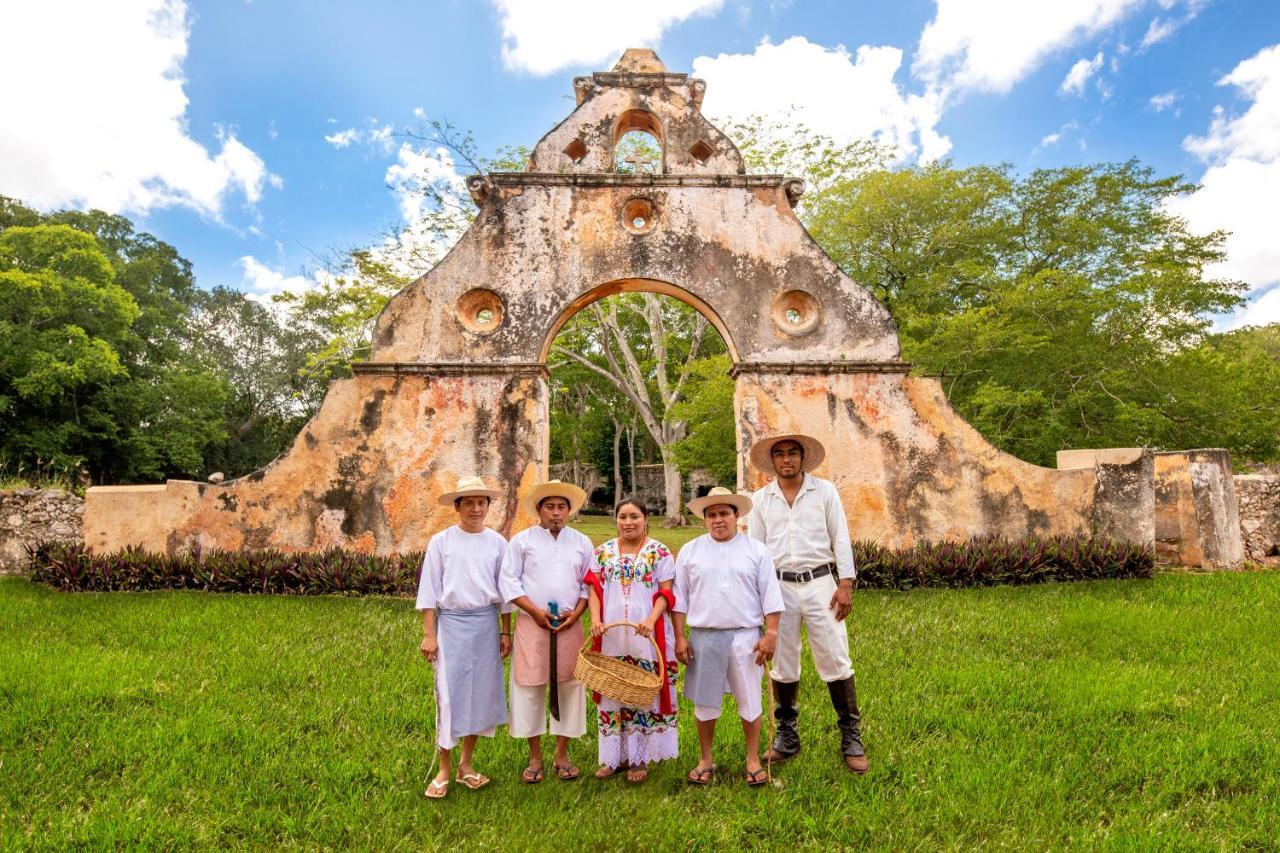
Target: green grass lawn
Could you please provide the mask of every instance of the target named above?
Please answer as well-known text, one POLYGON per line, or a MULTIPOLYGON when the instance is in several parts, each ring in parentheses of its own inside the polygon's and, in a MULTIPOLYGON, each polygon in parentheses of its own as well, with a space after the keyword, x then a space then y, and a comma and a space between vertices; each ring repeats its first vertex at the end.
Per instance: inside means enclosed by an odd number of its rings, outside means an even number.
MULTIPOLYGON (((430 675, 416 648, 421 629, 409 601, 392 599, 255 597, 194 592, 63 594, 12 577, 0 579, 0 847, 135 846, 469 848, 783 850, 838 845, 907 849, 988 847, 1275 848, 1280 837, 1280 573, 1164 574, 1154 580, 969 590, 859 591, 850 630, 873 770, 859 779, 839 769, 826 692, 809 671, 802 688, 803 755, 776 772, 780 787, 750 791, 739 781, 743 747, 737 725, 723 725, 717 760, 725 772, 709 790, 691 789, 681 781, 695 754, 694 730, 684 717, 680 761, 659 767, 645 787, 629 788, 622 780, 519 784, 525 748, 505 735, 481 742, 477 764, 497 781, 480 793, 455 788, 442 803, 421 797, 432 763, 430 675)), ((594 735, 573 745, 573 757, 588 771, 594 767, 594 735)))

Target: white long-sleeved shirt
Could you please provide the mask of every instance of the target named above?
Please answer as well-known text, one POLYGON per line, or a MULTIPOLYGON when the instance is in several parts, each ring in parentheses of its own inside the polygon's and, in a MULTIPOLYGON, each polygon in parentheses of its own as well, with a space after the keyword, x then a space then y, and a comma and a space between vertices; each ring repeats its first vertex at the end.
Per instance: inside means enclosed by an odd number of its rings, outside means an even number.
POLYGON ((549 602, 555 601, 563 612, 573 610, 579 599, 588 597, 587 587, 582 581, 594 564, 594 547, 588 537, 573 528, 564 527, 555 538, 543 526, 534 526, 518 533, 507 543, 500 578, 500 590, 505 602, 510 603, 522 595, 527 596, 536 606, 546 609, 549 602))
POLYGON ((725 629, 763 627, 765 615, 782 612, 784 605, 772 558, 763 544, 741 533, 736 533, 731 539, 720 543, 706 533, 685 544, 677 557, 674 585, 675 611, 685 613, 687 622, 691 627, 725 629))
POLYGON ((803 571, 834 562, 840 579, 853 579, 856 574, 847 520, 839 494, 831 482, 806 473, 794 503, 789 506, 776 479, 752 494, 753 508, 748 515, 748 534, 766 545, 779 571, 803 571))
POLYGON ((488 528, 478 533, 469 533, 454 525, 434 535, 429 542, 420 578, 416 606, 418 610, 433 609, 470 610, 499 603, 501 612, 510 612, 510 605, 506 604, 499 590, 499 575, 507 542, 498 532, 488 528))

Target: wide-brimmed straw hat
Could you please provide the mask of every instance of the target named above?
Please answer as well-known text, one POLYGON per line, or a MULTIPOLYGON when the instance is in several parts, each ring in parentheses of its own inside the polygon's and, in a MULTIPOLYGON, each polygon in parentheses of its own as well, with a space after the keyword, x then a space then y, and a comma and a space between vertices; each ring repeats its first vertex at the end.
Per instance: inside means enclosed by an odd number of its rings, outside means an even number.
POLYGON ((452 506, 457 498, 473 496, 485 496, 495 501, 504 495, 501 491, 488 488, 483 479, 477 476, 465 476, 459 478, 455 491, 441 495, 438 499, 438 503, 443 506, 452 506))
POLYGON ((715 486, 705 496, 689 501, 688 508, 697 518, 703 518, 706 509, 711 506, 724 504, 734 506, 741 517, 752 510, 752 500, 748 496, 737 494, 724 487, 715 486))
POLYGON ((549 497, 561 497, 566 499, 570 506, 569 515, 576 514, 587 498, 586 492, 575 485, 557 480, 552 480, 536 485, 521 497, 522 508, 530 515, 537 516, 537 507, 542 500, 549 497))
POLYGON ((792 441, 798 443, 803 449, 803 472, 813 471, 825 458, 825 448, 816 438, 802 434, 780 434, 759 439, 752 446, 749 452, 750 461, 757 468, 769 474, 775 473, 771 457, 772 447, 781 441, 792 441))

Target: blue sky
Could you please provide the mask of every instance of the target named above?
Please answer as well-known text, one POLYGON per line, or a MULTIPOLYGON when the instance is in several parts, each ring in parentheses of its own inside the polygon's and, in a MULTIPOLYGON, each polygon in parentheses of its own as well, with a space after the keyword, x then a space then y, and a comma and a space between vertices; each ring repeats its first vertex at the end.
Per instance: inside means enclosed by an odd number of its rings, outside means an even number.
POLYGON ((1248 281, 1252 303, 1222 326, 1280 321, 1280 2, 1262 0, 903 0, 896 3, 702 0, 636 3, 505 0, 462 2, 239 2, 3 0, 0 63, 9 81, 0 128, 0 191, 44 208, 95 206, 125 214, 193 260, 201 287, 234 286, 262 295, 309 285, 319 260, 332 250, 369 244, 403 223, 412 203, 386 186, 395 173, 426 168, 447 175, 450 164, 397 134, 426 115, 473 130, 482 148, 533 143, 572 108, 572 76, 610 67, 625 46, 652 46, 672 70, 693 72, 709 82, 704 110, 712 116, 783 115, 790 108, 812 128, 846 140, 868 134, 897 145, 905 162, 946 156, 961 165, 1007 162, 1019 169, 1138 158, 1161 172, 1204 182, 1205 190, 1176 208, 1199 230, 1231 229, 1230 259, 1220 273, 1248 281))

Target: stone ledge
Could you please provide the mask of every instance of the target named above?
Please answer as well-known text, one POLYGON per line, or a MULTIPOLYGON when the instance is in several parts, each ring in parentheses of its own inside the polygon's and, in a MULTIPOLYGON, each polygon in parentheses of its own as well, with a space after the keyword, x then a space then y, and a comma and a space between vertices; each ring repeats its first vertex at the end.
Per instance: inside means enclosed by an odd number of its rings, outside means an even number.
POLYGON ((871 362, 835 361, 833 362, 737 362, 730 368, 729 375, 734 378, 744 374, 829 375, 836 374, 908 374, 911 369, 911 364, 906 362, 871 362))
POLYGON ((544 363, 536 362, 445 362, 423 363, 389 362, 365 362, 351 364, 354 375, 395 376, 407 375, 454 376, 496 375, 513 376, 548 377, 548 368, 544 363))

